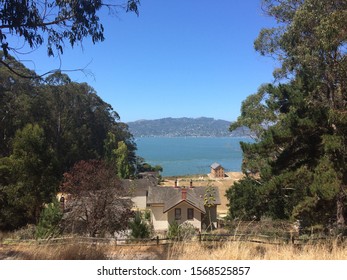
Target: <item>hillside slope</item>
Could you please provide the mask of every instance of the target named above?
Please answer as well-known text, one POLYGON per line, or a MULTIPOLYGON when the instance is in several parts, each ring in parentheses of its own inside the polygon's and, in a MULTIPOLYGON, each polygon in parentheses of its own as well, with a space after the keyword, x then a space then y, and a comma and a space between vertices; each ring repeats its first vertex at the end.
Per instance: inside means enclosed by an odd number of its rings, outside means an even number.
POLYGON ((202 117, 198 118, 165 118, 154 120, 140 120, 133 122, 129 122, 128 124, 130 132, 136 137, 155 137, 159 136, 172 137, 220 137, 231 136, 240 137, 248 135, 249 130, 239 129, 230 134, 229 130, 230 122, 225 120, 218 120, 211 118, 202 117))

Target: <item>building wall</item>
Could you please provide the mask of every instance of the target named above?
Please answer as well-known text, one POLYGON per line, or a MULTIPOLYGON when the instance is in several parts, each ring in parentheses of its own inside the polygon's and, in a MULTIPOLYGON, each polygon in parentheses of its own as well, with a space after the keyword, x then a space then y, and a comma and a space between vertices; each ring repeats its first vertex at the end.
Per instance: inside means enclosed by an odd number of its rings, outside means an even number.
POLYGON ((168 222, 168 217, 167 213, 163 213, 163 205, 151 205, 150 209, 151 211, 151 216, 154 229, 155 230, 161 231, 162 230, 168 230, 169 223, 168 222))
POLYGON ((182 202, 174 208, 169 211, 168 212, 168 219, 169 223, 175 222, 175 208, 180 208, 181 210, 181 218, 180 220, 176 220, 179 223, 177 224, 181 224, 187 221, 187 222, 191 223, 194 227, 200 230, 201 230, 201 212, 194 208, 190 205, 185 202, 182 202), (192 220, 188 220, 188 208, 193 208, 194 210, 194 217, 192 220))
POLYGON ((224 177, 225 174, 224 170, 225 169, 221 167, 216 169, 211 169, 211 173, 213 177, 224 177))
POLYGON ((132 202, 134 203, 133 208, 141 210, 145 210, 146 208, 146 196, 144 195, 142 196, 135 196, 131 198, 132 202))

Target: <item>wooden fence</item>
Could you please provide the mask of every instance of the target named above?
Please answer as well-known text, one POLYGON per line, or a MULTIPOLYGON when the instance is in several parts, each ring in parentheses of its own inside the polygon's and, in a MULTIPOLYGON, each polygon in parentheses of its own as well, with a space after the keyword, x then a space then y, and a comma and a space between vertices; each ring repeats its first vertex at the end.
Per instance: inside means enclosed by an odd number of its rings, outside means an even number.
MULTIPOLYGON (((170 239, 166 237, 157 236, 153 238, 143 239, 135 239, 129 238, 125 239, 115 238, 107 238, 85 237, 76 236, 45 239, 3 239, 0 243, 0 245, 14 245, 18 244, 37 245, 56 245, 79 244, 104 245, 125 246, 152 246, 169 245, 178 242, 187 242, 192 243, 194 242, 216 244, 224 242, 245 242, 265 244, 276 245, 284 245, 286 244, 301 245, 307 244, 312 245, 322 242, 332 242, 338 239, 335 237, 329 237, 303 238, 291 236, 287 237, 275 237, 266 235, 244 234, 214 234, 200 233, 186 238, 178 238, 170 239)), ((338 242, 345 242, 345 238, 339 238, 338 242)))

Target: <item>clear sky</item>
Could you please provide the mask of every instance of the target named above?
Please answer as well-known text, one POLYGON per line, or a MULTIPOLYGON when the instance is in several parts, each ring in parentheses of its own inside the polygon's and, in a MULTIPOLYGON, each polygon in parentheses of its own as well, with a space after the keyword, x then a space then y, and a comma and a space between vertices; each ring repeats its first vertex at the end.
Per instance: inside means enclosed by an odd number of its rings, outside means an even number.
MULTIPOLYGON (((142 119, 156 119, 166 117, 210 117, 232 121, 239 115, 241 103, 247 96, 255 92, 262 83, 273 82, 272 73, 276 63, 270 58, 263 57, 253 49, 253 43, 261 28, 274 26, 274 21, 262 12, 259 0, 141 0, 139 17, 132 13, 121 12, 116 16, 108 16, 106 11, 101 17, 105 28, 106 41, 93 45, 88 38, 83 43, 83 48, 79 45, 72 49, 67 46, 62 57, 62 69, 72 69, 86 67, 93 75, 91 76, 76 72, 68 73, 74 81, 89 83, 104 101, 112 105, 115 111, 119 113, 122 122, 127 122, 142 119)), ((33 61, 25 63, 29 68, 36 70, 39 74, 59 66, 59 58, 47 58, 45 47, 24 57, 33 61)))

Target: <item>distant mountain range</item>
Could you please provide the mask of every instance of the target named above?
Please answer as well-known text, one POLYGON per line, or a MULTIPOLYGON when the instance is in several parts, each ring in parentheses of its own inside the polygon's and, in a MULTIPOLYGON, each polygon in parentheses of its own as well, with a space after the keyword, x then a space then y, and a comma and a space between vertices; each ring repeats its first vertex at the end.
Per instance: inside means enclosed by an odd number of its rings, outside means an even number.
POLYGON ((153 120, 140 120, 127 123, 130 131, 135 137, 157 137, 161 136, 170 137, 223 137, 227 136, 240 137, 249 136, 249 129, 245 128, 239 128, 231 133, 229 130, 230 122, 225 120, 217 120, 213 118, 202 117, 198 118, 165 118, 153 120))

